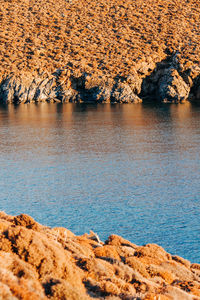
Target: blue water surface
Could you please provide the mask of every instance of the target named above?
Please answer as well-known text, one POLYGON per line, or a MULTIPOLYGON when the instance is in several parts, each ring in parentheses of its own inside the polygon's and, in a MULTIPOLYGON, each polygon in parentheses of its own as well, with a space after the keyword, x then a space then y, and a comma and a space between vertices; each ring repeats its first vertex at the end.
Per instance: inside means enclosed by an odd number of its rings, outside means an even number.
POLYGON ((99 234, 100 238, 104 240, 112 233, 120 235, 139 245, 147 243, 157 243, 165 248, 168 252, 182 256, 194 262, 200 263, 200 106, 188 104, 154 105, 141 104, 113 105, 55 104, 42 103, 15 106, 11 105, 0 108, 0 209, 9 214, 17 215, 23 212, 29 214, 42 224, 50 226, 65 226, 76 234, 83 234, 91 229, 99 234))

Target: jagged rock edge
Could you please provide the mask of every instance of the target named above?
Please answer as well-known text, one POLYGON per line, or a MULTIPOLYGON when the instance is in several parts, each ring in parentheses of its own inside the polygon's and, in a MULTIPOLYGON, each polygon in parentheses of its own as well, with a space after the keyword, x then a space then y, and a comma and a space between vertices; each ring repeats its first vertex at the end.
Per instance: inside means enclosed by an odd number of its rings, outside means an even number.
POLYGON ((60 69, 52 74, 42 74, 32 78, 28 76, 19 77, 14 75, 8 76, 1 81, 0 86, 0 103, 18 103, 41 102, 68 102, 121 103, 138 103, 144 101, 174 102, 177 103, 187 101, 200 101, 200 67, 196 66, 192 66, 186 70, 182 71, 181 66, 179 62, 177 54, 170 56, 154 65, 149 65, 143 62, 134 73, 125 78, 118 76, 112 79, 102 78, 103 77, 94 78, 92 74, 84 73, 77 77, 72 74, 66 69, 60 69))

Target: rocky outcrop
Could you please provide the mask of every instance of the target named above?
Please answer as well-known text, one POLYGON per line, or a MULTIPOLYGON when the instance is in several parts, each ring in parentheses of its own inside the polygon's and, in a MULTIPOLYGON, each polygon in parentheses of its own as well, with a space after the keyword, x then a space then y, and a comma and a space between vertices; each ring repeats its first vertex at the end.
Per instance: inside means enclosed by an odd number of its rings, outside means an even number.
POLYGON ((180 62, 180 53, 176 52, 157 64, 155 68, 151 73, 151 74, 145 77, 142 83, 142 85, 140 97, 149 99, 153 99, 162 102, 176 102, 174 103, 183 102, 189 100, 193 100, 197 98, 197 86, 195 85, 196 79, 200 73, 200 68, 196 67, 196 72, 193 72, 192 66, 184 70, 180 62))
POLYGON ((199 101, 200 97, 199 79, 200 73, 200 49, 199 32, 200 22, 199 18, 200 10, 199 2, 194 0, 170 0, 166 1, 160 0, 155 1, 151 0, 112 0, 108 1, 102 0, 87 1, 83 0, 60 0, 56 2, 52 0, 11 0, 2 0, 0 14, 1 41, 0 46, 0 102, 7 103, 23 103, 44 101, 75 102, 100 102, 136 103, 147 100, 167 102, 199 101))
POLYGON ((9 216, 0 211, 0 299, 71 299, 75 300, 82 299, 164 299, 200 299, 200 265, 191 263, 180 257, 171 255, 162 248, 154 244, 148 244, 144 246, 138 246, 116 235, 111 235, 105 243, 101 242, 97 234, 93 233, 76 236, 70 231, 64 228, 51 228, 40 225, 33 218, 23 214, 15 217, 9 216))
POLYGON ((200 99, 200 87, 199 80, 200 68, 196 68, 194 75, 191 68, 184 71, 180 70, 179 61, 174 62, 176 54, 170 56, 166 59, 155 65, 142 62, 132 74, 126 77, 117 76, 113 78, 100 77, 85 73, 78 75, 71 73, 69 69, 60 69, 52 74, 47 73, 35 75, 27 74, 20 77, 13 75, 2 80, 0 84, 0 102, 9 103, 50 102, 83 102, 106 103, 139 103, 146 100, 150 101, 169 102, 183 102, 188 100, 197 101, 200 99))

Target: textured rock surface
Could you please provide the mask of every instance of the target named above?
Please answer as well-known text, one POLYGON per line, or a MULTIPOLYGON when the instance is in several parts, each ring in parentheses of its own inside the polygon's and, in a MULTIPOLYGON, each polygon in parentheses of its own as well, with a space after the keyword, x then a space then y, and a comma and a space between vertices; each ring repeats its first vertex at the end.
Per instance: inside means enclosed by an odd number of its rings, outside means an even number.
POLYGON ((9 216, 0 211, 0 299, 105 299, 164 299, 200 299, 200 264, 193 264, 178 256, 172 256, 156 244, 148 244, 144 246, 138 246, 116 235, 111 235, 105 243, 101 242, 96 234, 91 232, 82 236, 76 236, 66 228, 49 228, 41 225, 27 215, 23 214, 15 217, 9 216))
POLYGON ((65 101, 130 102, 137 102, 150 97, 159 101, 181 102, 187 100, 200 101, 199 79, 200 73, 200 42, 199 38, 200 22, 200 10, 199 1, 195 0, 135 0, 112 0, 108 1, 102 0, 56 0, 2 0, 0 10, 0 56, 1 60, 0 69, 0 102, 6 102, 25 103, 33 101, 65 101))

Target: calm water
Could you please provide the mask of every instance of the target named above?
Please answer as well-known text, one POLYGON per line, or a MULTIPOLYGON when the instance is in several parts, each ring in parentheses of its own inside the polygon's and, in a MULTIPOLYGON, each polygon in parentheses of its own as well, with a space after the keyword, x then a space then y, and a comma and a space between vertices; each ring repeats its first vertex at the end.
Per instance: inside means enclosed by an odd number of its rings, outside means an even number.
POLYGON ((94 106, 70 104, 27 104, 27 105, 0 107, 0 209, 10 214, 28 213, 41 223, 51 226, 65 226, 77 234, 83 234, 91 229, 99 234, 100 238, 104 240, 112 233, 119 234, 137 244, 152 243, 158 243, 171 253, 180 255, 195 262, 200 262, 200 107, 188 104, 176 105, 151 106, 139 104, 133 105, 100 105, 94 106))

